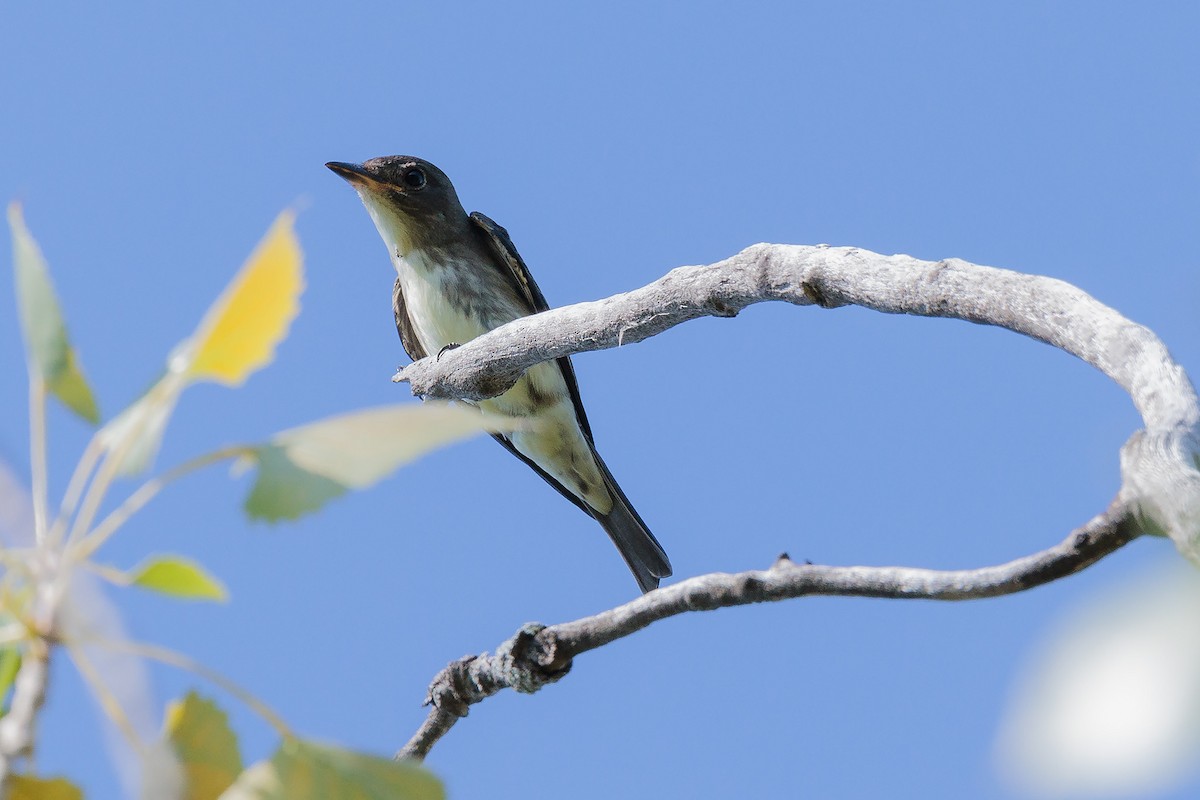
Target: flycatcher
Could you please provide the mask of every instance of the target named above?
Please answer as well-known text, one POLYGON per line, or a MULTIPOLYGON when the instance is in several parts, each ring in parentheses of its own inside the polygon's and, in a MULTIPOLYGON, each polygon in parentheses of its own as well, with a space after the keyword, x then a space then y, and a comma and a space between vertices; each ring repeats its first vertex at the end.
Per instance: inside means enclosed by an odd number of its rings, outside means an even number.
MULTIPOLYGON (((393 290, 393 310, 402 345, 412 359, 417 360, 471 340, 512 320, 549 309, 547 303, 504 228, 479 212, 466 214, 448 177, 432 163, 409 155, 374 158, 361 164, 330 162, 326 166, 354 186, 386 245, 398 276, 393 290)), ((537 420, 530 430, 493 437, 578 507, 598 521, 619 550, 644 593, 658 587, 660 578, 673 574, 666 553, 624 495, 595 448, 570 359, 566 357, 532 366, 505 394, 477 403, 488 412, 537 420)))

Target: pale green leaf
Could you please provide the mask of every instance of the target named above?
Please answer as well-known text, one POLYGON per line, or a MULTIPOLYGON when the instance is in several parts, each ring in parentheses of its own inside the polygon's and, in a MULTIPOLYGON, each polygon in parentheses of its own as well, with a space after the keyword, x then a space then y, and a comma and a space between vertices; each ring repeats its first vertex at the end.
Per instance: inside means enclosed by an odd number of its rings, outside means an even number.
POLYGON ((130 572, 129 582, 133 585, 183 599, 223 601, 227 599, 227 592, 224 586, 195 562, 178 556, 154 556, 130 572))
POLYGON ((404 464, 412 461, 435 449, 486 431, 498 432, 515 430, 523 424, 521 420, 483 413, 471 406, 434 402, 381 407, 345 414, 285 431, 272 438, 271 443, 283 449, 291 460, 303 469, 329 478, 351 488, 366 488, 404 464))
POLYGON ((83 794, 81 790, 64 778, 44 778, 22 775, 12 775, 9 781, 7 800, 83 800, 83 794))
POLYGON ((274 445, 262 445, 245 458, 258 464, 258 475, 244 505, 246 513, 252 518, 274 521, 282 519, 294 519, 319 509, 326 503, 346 492, 347 487, 329 478, 306 471, 289 459, 284 449, 274 445))
POLYGON ((108 452, 116 454, 119 460, 118 474, 129 476, 143 472, 152 464, 160 448, 167 424, 186 382, 182 375, 167 372, 143 395, 106 424, 100 431, 100 439, 108 452))
POLYGON ((226 714, 211 701, 189 691, 183 700, 170 703, 166 715, 166 733, 184 768, 186 775, 186 787, 185 800, 214 800, 231 785, 243 769, 236 736, 229 726, 226 714))
MULTIPOLYGON (((22 658, 21 652, 17 647, 7 646, 0 649, 0 701, 6 696, 14 681, 21 664, 22 658)), ((7 713, 8 708, 6 703, 1 713, 7 713)))
POLYGON ((522 420, 483 413, 471 406, 431 402, 369 409, 335 417, 281 432, 244 459, 258 465, 258 477, 245 505, 249 516, 271 519, 294 518, 314 510, 348 490, 368 487, 398 468, 435 449, 484 431, 502 432, 515 430, 528 424, 522 420))
POLYGON ((443 800, 446 793, 439 779, 418 764, 358 753, 330 746, 290 739, 285 741, 269 762, 262 762, 250 768, 221 796, 221 800, 443 800))
POLYGON ((13 240, 15 278, 19 315, 31 362, 36 373, 42 377, 51 393, 78 415, 95 425, 99 420, 99 414, 93 395, 79 366, 77 357, 70 345, 60 305, 50 279, 48 266, 36 242, 25 225, 19 204, 13 202, 8 209, 8 218, 13 240))

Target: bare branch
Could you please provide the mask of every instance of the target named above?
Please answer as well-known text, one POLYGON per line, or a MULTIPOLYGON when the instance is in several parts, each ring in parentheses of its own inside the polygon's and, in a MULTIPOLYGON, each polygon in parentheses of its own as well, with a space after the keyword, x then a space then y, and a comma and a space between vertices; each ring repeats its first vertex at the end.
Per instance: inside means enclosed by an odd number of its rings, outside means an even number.
POLYGON ((1006 328, 1062 349, 1101 370, 1129 393, 1146 426, 1122 448, 1123 500, 1150 533, 1170 535, 1182 553, 1200 563, 1200 479, 1196 455, 1200 450, 1200 402, 1186 374, 1152 331, 1127 319, 1078 288, 1057 279, 971 264, 955 258, 931 263, 903 255, 885 256, 857 248, 759 244, 716 264, 678 268, 645 287, 601 300, 559 308, 512 322, 437 358, 425 358, 400 370, 393 380, 410 382, 414 393, 428 397, 479 399, 503 393, 531 365, 561 356, 642 341, 688 320, 706 316, 733 316, 751 304, 773 300, 831 308, 854 305, 889 313, 952 318, 1006 328))
POLYGON ((768 570, 699 576, 655 591, 597 616, 549 627, 527 624, 492 655, 471 656, 452 663, 433 680, 427 698, 429 717, 397 757, 421 759, 471 705, 507 687, 529 693, 566 675, 575 656, 680 613, 813 595, 846 595, 904 599, 958 600, 996 596, 1022 591, 1077 572, 1144 533, 1169 535, 1182 553, 1200 563, 1200 403, 1187 376, 1152 331, 1130 321, 1081 290, 1059 280, 970 264, 956 259, 928 262, 901 255, 885 256, 858 249, 760 244, 713 265, 680 268, 641 289, 597 301, 552 310, 510 323, 437 358, 423 359, 399 371, 394 379, 409 382, 417 395, 475 400, 503 393, 531 365, 565 355, 641 341, 692 318, 735 315, 750 304, 770 300, 832 308, 853 304, 887 313, 953 318, 1006 328, 1062 349, 1103 371, 1129 393, 1145 424, 1121 449, 1122 487, 1110 507, 1053 548, 1001 565, 970 570, 946 571, 898 567, 837 567, 794 564, 784 556, 768 570))
POLYGON ((462 658, 449 664, 432 681, 425 701, 432 709, 415 735, 397 754, 397 758, 423 759, 437 742, 473 705, 507 687, 530 694, 568 674, 575 656, 633 634, 656 621, 684 613, 815 595, 860 596, 899 599, 959 600, 993 597, 1023 591, 1079 571, 1138 537, 1140 530, 1126 507, 1115 501, 1109 509, 1073 532, 1056 547, 1000 565, 978 569, 949 571, 902 567, 836 567, 794 563, 784 554, 768 570, 701 575, 651 592, 612 610, 571 622, 550 626, 528 623, 494 653, 462 658))
POLYGON ((45 702, 49 669, 49 644, 41 638, 34 638, 26 653, 14 682, 11 704, 7 714, 0 721, 0 796, 6 796, 15 761, 32 754, 36 738, 35 733, 37 716, 45 702))
POLYGON ((903 255, 885 256, 857 248, 758 244, 716 264, 678 268, 645 287, 605 299, 555 309, 510 323, 437 358, 426 358, 401 370, 396 378, 411 383, 414 393, 430 397, 480 399, 502 393, 530 366, 559 356, 640 342, 688 320, 707 316, 730 317, 757 302, 778 301, 831 308, 854 305, 887 313, 953 318, 1010 329, 1060 348, 1097 367, 1133 395, 1133 401, 1151 429, 1182 419, 1193 425, 1200 420, 1200 405, 1183 369, 1173 362, 1158 337, 1070 284, 1052 278, 975 265, 955 258, 931 263, 903 255))

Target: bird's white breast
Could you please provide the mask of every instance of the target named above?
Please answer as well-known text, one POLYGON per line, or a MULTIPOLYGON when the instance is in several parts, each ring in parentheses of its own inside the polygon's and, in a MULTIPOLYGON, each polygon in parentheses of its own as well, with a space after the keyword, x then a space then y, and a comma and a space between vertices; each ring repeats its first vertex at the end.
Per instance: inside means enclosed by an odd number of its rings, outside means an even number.
MULTIPOLYGON (((420 344, 427 355, 436 355, 447 345, 465 343, 522 315, 515 295, 505 303, 504 296, 512 291, 495 271, 474 264, 453 262, 453 256, 439 254, 436 261, 421 249, 414 248, 403 223, 368 191, 359 192, 387 247, 401 284, 406 312, 420 344), (466 274, 486 285, 476 295, 498 299, 468 314, 469 303, 461 302, 462 280, 466 274)), ((511 416, 537 418, 537 424, 529 430, 516 432, 508 437, 516 449, 601 513, 608 514, 613 502, 601 473, 580 428, 563 375, 554 363, 541 363, 531 368, 513 387, 500 396, 477 403, 486 411, 511 416)))
POLYGON ((476 269, 470 265, 431 263, 420 249, 403 254, 393 249, 392 260, 400 280, 408 315, 421 345, 429 355, 435 355, 448 344, 463 344, 487 332, 489 328, 475 315, 467 314, 461 305, 451 301, 455 288, 447 285, 449 272, 456 268, 469 274, 476 269))

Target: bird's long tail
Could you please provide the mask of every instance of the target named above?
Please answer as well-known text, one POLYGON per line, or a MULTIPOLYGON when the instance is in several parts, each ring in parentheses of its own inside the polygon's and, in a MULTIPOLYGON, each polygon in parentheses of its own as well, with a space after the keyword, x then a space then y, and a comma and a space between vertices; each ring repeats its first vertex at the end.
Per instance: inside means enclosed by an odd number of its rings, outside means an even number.
POLYGON ((661 579, 672 575, 672 568, 665 551, 628 500, 603 461, 593 448, 595 461, 602 471, 613 502, 610 512, 604 516, 592 509, 592 514, 612 540, 630 569, 643 593, 658 588, 661 579))

